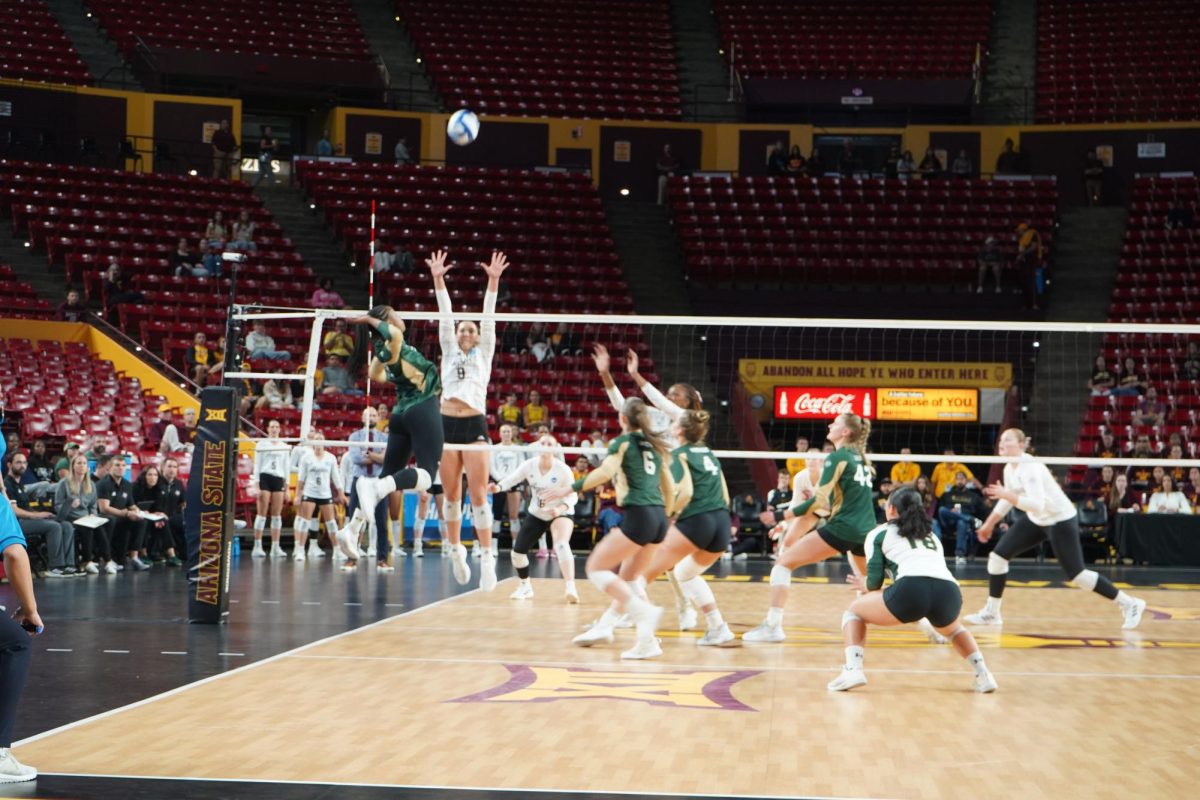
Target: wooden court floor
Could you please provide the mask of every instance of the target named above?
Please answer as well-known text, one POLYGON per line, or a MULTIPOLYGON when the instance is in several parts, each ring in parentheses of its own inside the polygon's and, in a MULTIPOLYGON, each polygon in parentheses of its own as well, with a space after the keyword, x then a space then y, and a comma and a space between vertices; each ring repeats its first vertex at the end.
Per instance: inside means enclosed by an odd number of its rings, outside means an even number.
MULTIPOLYGON (((570 638, 603 609, 602 597, 584 582, 582 606, 564 605, 559 581, 538 579, 533 603, 510 602, 511 578, 491 594, 467 593, 25 740, 15 752, 46 774, 149 776, 376 785, 750 796, 887 797, 1191 797, 1200 775, 1200 591, 1141 590, 1151 607, 1139 630, 1123 635, 1116 607, 1089 593, 1059 588, 1010 588, 1004 604, 1004 634, 984 629, 979 638, 1001 690, 987 697, 971 692, 970 669, 947 647, 930 645, 913 629, 871 629, 867 645, 868 686, 842 695, 824 689, 842 662, 839 617, 852 596, 843 586, 795 584, 789 597, 786 644, 713 649, 695 647, 696 634, 662 633, 664 657, 651 662, 621 662, 619 652, 632 644, 633 631, 619 631, 616 645, 572 648, 570 638)), ((758 623, 766 606, 765 584, 718 580, 712 585, 728 621, 739 632, 758 623)), ((967 611, 979 607, 986 590, 964 587, 967 611)), ((651 586, 651 597, 669 606, 666 585, 651 586)), ((675 622, 669 607, 663 625, 675 622)))

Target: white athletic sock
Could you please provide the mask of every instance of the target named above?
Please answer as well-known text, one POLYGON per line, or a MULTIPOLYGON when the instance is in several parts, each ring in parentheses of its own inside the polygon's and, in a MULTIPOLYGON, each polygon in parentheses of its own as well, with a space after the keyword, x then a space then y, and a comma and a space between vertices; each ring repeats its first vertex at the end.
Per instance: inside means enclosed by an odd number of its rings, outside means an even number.
POLYGON ((391 521, 391 527, 392 539, 394 546, 399 547, 403 545, 403 531, 402 522, 398 520, 391 521))
POLYGON ((999 615, 1001 606, 1001 598, 996 598, 988 597, 985 609, 986 612, 992 614, 999 615))
POLYGON ((565 591, 570 592, 576 592, 576 584, 574 580, 565 580, 565 591))
POLYGON ((715 630, 720 628, 724 625, 724 621, 719 609, 714 609, 714 610, 705 614, 708 630, 715 630))
POLYGON ((766 621, 770 626, 778 626, 782 624, 783 614, 783 609, 781 608, 770 607, 767 614, 766 621))
POLYGON ((634 596, 642 600, 648 601, 648 595, 646 589, 646 582, 644 576, 638 576, 632 581, 630 585, 633 592, 634 596))
POLYGON ((1123 591, 1119 590, 1116 597, 1114 599, 1116 603, 1123 608, 1134 603, 1134 599, 1123 591))
POLYGON ((621 615, 610 606, 611 607, 607 608, 599 619, 597 625, 601 627, 613 627, 621 615))
POLYGON ((987 670, 983 655, 978 650, 972 654, 968 655, 966 659, 973 669, 976 675, 982 675, 987 670))
POLYGON ((861 670, 863 668, 864 654, 864 650, 862 646, 849 646, 845 648, 846 662, 846 667, 850 669, 857 669, 861 670))
POLYGON ((414 546, 419 542, 423 541, 422 535, 423 535, 427 522, 426 518, 419 516, 415 518, 413 526, 413 536, 414 546))

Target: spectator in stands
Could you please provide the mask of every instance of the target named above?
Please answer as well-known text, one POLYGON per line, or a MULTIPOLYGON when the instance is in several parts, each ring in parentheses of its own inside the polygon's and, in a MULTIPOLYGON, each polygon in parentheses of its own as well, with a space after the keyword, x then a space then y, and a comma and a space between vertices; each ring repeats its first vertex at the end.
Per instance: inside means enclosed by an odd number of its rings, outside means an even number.
POLYGON ((3 459, 0 459, 0 470, 7 471, 10 461, 19 452, 24 454, 24 451, 18 431, 10 431, 5 438, 6 447, 3 459))
POLYGON ((334 149, 331 140, 331 135, 329 129, 324 129, 321 138, 318 142, 316 148, 316 155, 319 157, 330 157, 334 155, 334 149))
POLYGON ((943 450, 947 460, 936 465, 932 473, 931 478, 933 485, 933 496, 938 499, 955 483, 957 474, 961 472, 967 479, 969 483, 978 487, 978 481, 969 468, 955 459, 956 452, 953 448, 948 447, 943 450))
POLYGON ((222 250, 229 236, 228 228, 225 222, 222 210, 217 210, 207 224, 204 235, 204 239, 210 248, 214 246, 222 250))
POLYGON ((413 158, 408 147, 407 137, 401 137, 397 142, 394 149, 394 163, 398 166, 409 164, 414 162, 413 158))
POLYGON ((251 333, 245 338, 245 345, 251 359, 287 360, 291 357, 289 352, 276 349, 274 339, 266 333, 265 324, 260 321, 254 321, 251 333))
POLYGON ((1200 380, 1200 344, 1194 341, 1188 343, 1185 358, 1179 365, 1178 370, 1181 377, 1190 380, 1200 380))
POLYGON ((392 243, 392 250, 389 254, 384 248, 376 252, 372 264, 372 269, 377 275, 390 272, 402 275, 412 273, 415 268, 415 261, 413 255, 405 247, 402 241, 397 240, 392 243))
POLYGON ((146 446, 157 449, 161 443, 167 427, 173 424, 173 419, 172 406, 168 403, 163 403, 158 406, 159 419, 146 427, 145 442, 146 446))
POLYGON ((1193 508, 1200 504, 1200 467, 1193 466, 1188 469, 1188 477, 1186 482, 1181 483, 1181 491, 1183 491, 1193 508))
POLYGON ((185 360, 194 382, 201 386, 205 385, 210 369, 215 362, 214 355, 207 346, 206 335, 202 332, 196 332, 193 338, 193 342, 188 348, 185 354, 185 360))
POLYGON ((328 355, 318 388, 319 393, 325 395, 337 395, 361 396, 364 392, 355 386, 351 375, 344 365, 342 359, 335 355, 328 355))
POLYGON ((234 250, 255 252, 257 248, 254 238, 256 226, 249 214, 248 210, 243 209, 239 212, 239 216, 232 226, 232 238, 227 244, 227 249, 234 250))
POLYGON ((1044 260, 1044 253, 1040 233, 1028 223, 1022 222, 1016 228, 1017 253, 1015 260, 1015 267, 1025 294, 1027 304, 1034 309, 1038 309, 1038 299, 1037 272, 1044 260))
POLYGON ((902 180, 908 180, 917 170, 917 165, 911 151, 905 150, 902 155, 897 165, 897 177, 902 180))
POLYGON ((1129 479, 1125 473, 1116 473, 1112 486, 1107 498, 1110 521, 1110 540, 1112 540, 1112 534, 1115 529, 1115 517, 1118 513, 1131 511, 1138 512, 1142 509, 1136 492, 1131 489, 1129 479))
POLYGON ((886 507, 893 489, 894 484, 890 477, 886 476, 881 479, 878 491, 873 493, 873 500, 875 507, 876 522, 881 524, 886 521, 886 507))
POLYGON ((265 381, 262 388, 262 395, 255 405, 256 409, 280 409, 284 408, 291 409, 296 408, 290 381, 272 378, 265 381))
POLYGON ((174 275, 178 277, 188 276, 201 277, 208 277, 209 273, 202 263, 202 258, 193 254, 188 247, 186 239, 181 237, 177 243, 177 249, 171 253, 169 261, 174 275))
POLYGON ((116 256, 110 256, 110 263, 103 276, 103 294, 108 312, 107 318, 110 323, 117 324, 119 320, 118 309, 121 304, 145 303, 145 297, 141 292, 134 290, 122 274, 116 256))
POLYGON ((914 483, 913 487, 920 495, 928 518, 933 519, 937 500, 937 496, 933 492, 932 483, 928 477, 924 475, 920 475, 914 483))
POLYGON ((1173 477, 1169 474, 1163 476, 1159 490, 1153 493, 1150 499, 1147 510, 1148 513, 1159 513, 1191 515, 1193 510, 1184 493, 1179 490, 1173 477))
POLYGON ((258 175, 253 186, 257 187, 265 178, 270 186, 274 184, 274 176, 273 172, 274 162, 279 145, 278 141, 273 135, 271 126, 262 126, 259 145, 258 166, 258 175))
POLYGON ((1193 208, 1186 200, 1181 199, 1177 189, 1173 194, 1172 200, 1167 212, 1165 225, 1168 230, 1180 230, 1193 228, 1195 221, 1195 212, 1193 208))
POLYGON ((665 205, 668 193, 669 179, 677 174, 682 168, 681 162, 674 154, 670 144, 664 144, 661 152, 656 161, 656 169, 658 177, 658 188, 657 201, 659 205, 665 205))
POLYGON ((32 505, 32 499, 26 489, 25 478, 28 474, 28 461, 23 453, 18 453, 13 456, 4 475, 4 488, 20 527, 27 540, 44 539, 47 549, 47 578, 69 577, 75 575, 75 536, 73 527, 70 522, 59 522, 51 511, 34 511, 32 505))
POLYGON ((550 348, 555 355, 570 356, 578 356, 584 353, 580 337, 572 331, 571 325, 567 323, 559 323, 554 332, 550 336, 550 348))
POLYGON ((974 173, 974 166, 965 149, 960 149, 951 166, 951 172, 953 176, 958 179, 969 179, 973 177, 974 173))
POLYGON ((550 347, 548 334, 544 322, 538 321, 532 323, 525 337, 525 352, 531 354, 537 363, 541 363, 553 354, 550 347))
POLYGON ((1103 498, 1108 496, 1111 490, 1116 475, 1115 470, 1111 465, 1103 465, 1098 472, 1092 472, 1085 489, 1090 496, 1103 498))
POLYGON ((795 452, 802 455, 793 456, 786 461, 786 468, 790 478, 794 478, 796 474, 805 469, 808 462, 807 454, 810 449, 810 443, 808 437, 804 436, 798 436, 795 441, 795 452))
POLYGON ((851 177, 860 169, 861 163, 850 138, 844 138, 842 148, 839 154, 838 169, 839 173, 844 177, 851 177))
POLYGON ((1086 152, 1083 170, 1083 180, 1088 206, 1098 206, 1103 205, 1102 193, 1103 189, 1104 165, 1093 149, 1086 152))
POLYGON ((945 166, 937 154, 933 147, 928 147, 918 167, 918 171, 923 179, 934 179, 943 177, 945 170, 945 166))
POLYGON ((1002 273, 1006 258, 995 236, 988 235, 977 255, 978 283, 976 293, 983 293, 987 274, 990 270, 993 276, 995 293, 1001 293, 1002 273))
POLYGON ((497 417, 500 422, 515 425, 519 430, 525 427, 524 417, 521 409, 518 404, 518 397, 516 393, 509 391, 506 396, 505 402, 498 408, 497 417))
MULTIPOLYGON (((890 471, 890 475, 891 479, 896 486, 901 486, 914 483, 921 474, 921 468, 917 463, 908 461, 901 461, 894 464, 890 471)), ((911 455, 911 449, 908 447, 902 447, 899 452, 902 456, 911 455)))
MULTIPOLYGON (((158 467, 152 464, 144 467, 132 485, 131 495, 132 501, 131 508, 136 507, 140 512, 156 513, 157 509, 161 474, 158 467)), ((141 515, 134 523, 138 528, 137 536, 142 545, 142 552, 146 557, 147 562, 157 562, 162 560, 163 548, 158 546, 166 525, 165 519, 150 520, 141 515)))
POLYGON ((824 174, 825 168, 818 148, 814 145, 810 153, 806 167, 806 174, 811 177, 818 177, 824 174))
POLYGON ((42 482, 53 483, 57 481, 54 465, 47 453, 47 441, 43 438, 38 438, 33 442, 31 451, 28 456, 28 467, 25 484, 42 482))
POLYGON ((311 301, 314 308, 321 308, 340 309, 345 308, 345 303, 342 297, 333 287, 333 282, 332 278, 326 277, 321 280, 318 289, 314 291, 311 301))
POLYGON ((767 161, 767 170, 769 175, 776 176, 780 176, 788 174, 788 161, 784 144, 782 141, 777 141, 773 146, 769 154, 767 161))
POLYGON ((346 361, 354 351, 354 338, 347 333, 347 324, 345 318, 337 318, 335 322, 333 331, 326 333, 323 339, 322 348, 325 356, 334 355, 346 361))
POLYGON ((1156 387, 1149 386, 1140 401, 1133 415, 1133 422, 1139 425, 1158 426, 1163 423, 1166 409, 1164 404, 1159 401, 1156 387))
POLYGON ((96 486, 99 514, 110 519, 110 536, 114 556, 123 557, 124 565, 135 571, 147 570, 151 567, 140 560, 139 555, 142 545, 140 535, 143 531, 140 515, 134 502, 131 482, 125 478, 126 461, 123 456, 103 456, 97 466, 97 474, 101 475, 102 469, 101 464, 107 459, 103 472, 96 486))
POLYGON ((165 559, 166 567, 181 567, 183 563, 176 553, 183 551, 185 546, 184 533, 183 514, 186 504, 186 484, 178 478, 179 463, 175 458, 169 457, 163 460, 161 466, 161 479, 159 483, 159 499, 156 510, 166 516, 165 559))
MULTIPOLYGON (((600 430, 593 430, 588 438, 581 442, 579 446, 595 448, 602 451, 607 448, 607 441, 600 430)), ((593 468, 598 467, 602 461, 603 453, 599 454, 592 454, 588 456, 588 460, 593 468)))
POLYGON ((171 423, 165 427, 159 447, 160 452, 165 454, 179 452, 192 452, 194 448, 194 442, 197 431, 197 413, 195 407, 188 407, 183 410, 183 425, 178 425, 171 423))
POLYGON ((770 509, 782 514, 784 510, 792 504, 793 493, 791 487, 791 477, 786 469, 777 471, 777 486, 768 493, 767 504, 770 509))
POLYGON ((1121 449, 1111 430, 1105 429, 1101 431, 1100 440, 1096 447, 1095 456, 1102 458, 1113 458, 1120 457, 1121 449))
POLYGON ((215 346, 210 348, 210 353, 208 375, 208 384, 220 384, 220 379, 223 374, 227 345, 227 340, 224 335, 220 335, 215 346))
POLYGON ((1122 363, 1117 384, 1110 392, 1111 395, 1128 396, 1141 395, 1149 385, 1147 380, 1138 372, 1135 360, 1131 357, 1126 357, 1122 363))
POLYGON ((1020 155, 1015 149, 1014 141, 1010 138, 1006 138, 1001 154, 997 158, 995 169, 995 173, 999 175, 1019 173, 1021 168, 1021 160, 1020 155))
POLYGON ((70 470, 70 461, 80 450, 79 444, 75 442, 67 442, 64 446, 64 450, 63 454, 55 463, 54 469, 56 480, 60 481, 66 478, 70 470))
POLYGON ((219 128, 213 132, 211 140, 213 155, 213 178, 227 180, 231 179, 231 168, 238 146, 236 139, 232 133, 229 120, 223 119, 220 123, 219 128))
POLYGON ((71 288, 67 290, 65 301, 58 306, 54 319, 58 321, 77 322, 82 321, 88 312, 79 290, 71 288))
POLYGON ((220 278, 222 270, 222 257, 221 248, 212 242, 208 242, 206 251, 202 240, 201 249, 204 253, 201 259, 201 265, 203 269, 203 274, 197 274, 197 277, 205 277, 220 278))
MULTIPOLYGON (((1130 488, 1141 493, 1147 491, 1151 488, 1151 480, 1153 476, 1153 469, 1145 465, 1133 465, 1127 468, 1126 474, 1129 480, 1130 488)), ((1129 453, 1129 458, 1146 459, 1151 459, 1156 456, 1151 448, 1149 436, 1141 433, 1135 440, 1133 450, 1129 453)))
POLYGON ((77 454, 72 457, 67 475, 57 486, 54 499, 55 518, 60 522, 71 523, 80 542, 83 561, 82 571, 91 574, 99 574, 98 560, 102 564, 111 563, 107 526, 92 527, 74 526, 75 522, 85 517, 97 515, 98 509, 98 499, 88 466, 88 459, 83 454, 77 454))
MULTIPOLYGON (((1184 459, 1184 451, 1182 443, 1169 443, 1165 458, 1169 460, 1180 460, 1184 459)), ((1175 480, 1177 485, 1182 484, 1186 481, 1187 471, 1183 466, 1167 467, 1167 474, 1171 476, 1175 480)))
POLYGON ((767 527, 762 519, 768 508, 763 500, 753 493, 747 493, 733 498, 733 517, 736 521, 732 527, 736 528, 735 534, 737 541, 733 549, 734 557, 738 560, 745 560, 749 551, 754 550, 762 551, 767 527))
POLYGON ((884 172, 885 178, 890 179, 897 179, 899 175, 898 171, 899 163, 902 157, 899 145, 894 144, 890 149, 887 157, 885 161, 884 172))
POLYGON ((804 175, 808 164, 803 156, 799 145, 793 145, 789 153, 786 166, 787 173, 791 175, 804 175))
POLYGON ((532 430, 539 424, 544 424, 549 425, 549 418, 548 409, 542 404, 540 392, 536 390, 530 390, 528 394, 528 399, 526 404, 522 409, 522 415, 525 425, 532 430))
POLYGON ((1104 355, 1097 355, 1094 364, 1094 370, 1088 384, 1088 388, 1093 396, 1104 396, 1109 394, 1116 384, 1116 379, 1108 369, 1104 355))
POLYGON ((379 420, 377 427, 378 430, 385 433, 387 432, 390 424, 390 413, 391 405, 385 402, 378 403, 377 409, 379 420))
POLYGON ((966 564, 967 557, 975 552, 975 539, 974 532, 979 522, 985 515, 983 498, 979 491, 968 483, 966 473, 960 471, 955 474, 954 483, 939 496, 935 516, 943 538, 952 531, 955 536, 955 564, 966 564))

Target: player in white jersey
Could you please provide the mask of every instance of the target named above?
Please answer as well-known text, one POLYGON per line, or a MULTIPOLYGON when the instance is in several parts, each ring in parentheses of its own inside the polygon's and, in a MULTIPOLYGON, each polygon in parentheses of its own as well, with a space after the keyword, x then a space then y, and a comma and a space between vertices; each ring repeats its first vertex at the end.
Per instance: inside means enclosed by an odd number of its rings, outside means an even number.
MULTIPOLYGON (((631 349, 627 352, 626 369, 652 406, 650 410, 651 430, 663 437, 672 450, 680 445, 673 431, 673 424, 686 410, 702 410, 702 397, 697 389, 689 384, 679 383, 671 384, 665 396, 640 374, 637 353, 631 349)), ((593 358, 611 403, 618 414, 622 412, 625 399, 613 380, 610 369, 611 359, 605 345, 596 344, 593 350, 593 358)), ((685 594, 673 572, 666 573, 676 601, 679 631, 694 630, 698 625, 699 617, 697 611, 685 594)), ((635 591, 644 592, 644 581, 640 581, 623 566, 621 573, 621 578, 632 584, 635 591)), ((627 626, 628 622, 624 620, 617 627, 627 626)))
POLYGON ((1076 587, 1094 592, 1117 603, 1124 616, 1123 629, 1133 629, 1139 624, 1146 606, 1145 601, 1118 591, 1108 578, 1085 568, 1076 509, 1046 466, 1027 455, 1028 439, 1023 431, 1013 428, 1003 432, 998 443, 998 454, 1011 460, 1005 466, 1003 483, 994 484, 985 490, 986 496, 997 501, 995 508, 976 533, 980 541, 988 542, 997 523, 1014 507, 1026 513, 1003 536, 989 555, 987 570, 989 574, 989 596, 984 609, 965 618, 969 624, 1002 625, 1000 606, 1011 559, 1048 539, 1060 564, 1068 578, 1076 587))
MULTIPOLYGON (((500 447, 494 448, 490 455, 490 473, 492 481, 497 484, 517 470, 527 458, 519 449, 508 449, 521 446, 515 439, 516 427, 513 423, 502 423, 499 429, 500 447)), ((504 499, 511 530, 515 531, 518 523, 521 492, 514 488, 499 495, 504 499)))
MULTIPOLYGON (((480 265, 488 275, 481 321, 440 319, 439 338, 441 346, 441 413, 446 444, 490 444, 486 418, 486 401, 496 341, 495 310, 500 278, 509 264, 503 253, 493 252, 490 263, 480 265)), ((490 593, 496 586, 495 561, 491 551, 492 512, 487 492, 490 465, 488 451, 445 450, 439 467, 443 493, 442 517, 446 524, 455 577, 460 584, 469 581, 470 572, 465 549, 461 544, 462 480, 465 471, 476 536, 483 550, 480 571, 480 589, 490 593)), ((438 250, 426 262, 432 276, 440 313, 452 313, 452 304, 445 282, 445 274, 454 266, 446 263, 447 252, 438 250)))
POLYGON ((515 537, 511 552, 511 560, 520 580, 518 587, 509 597, 515 600, 532 600, 534 593, 529 578, 529 550, 546 532, 550 532, 559 565, 565 584, 565 594, 568 604, 579 604, 579 597, 575 584, 575 567, 570 541, 573 530, 573 513, 579 496, 573 492, 560 499, 547 500, 542 497, 542 493, 565 486, 570 487, 574 480, 574 474, 564 461, 552 451, 560 446, 553 436, 546 434, 537 440, 536 445, 544 449, 540 455, 522 462, 517 468, 491 487, 493 492, 507 492, 523 482, 529 483, 531 497, 526 517, 515 537))
POLYGON ((948 638, 956 651, 970 663, 975 673, 974 690, 983 693, 994 692, 997 686, 971 633, 959 621, 962 599, 957 581, 947 568, 940 541, 933 533, 919 493, 908 487, 891 493, 885 512, 888 522, 868 532, 864 547, 868 562, 866 575, 851 574, 846 580, 852 587, 863 592, 843 615, 842 626, 846 648, 846 662, 841 672, 827 687, 832 691, 845 691, 865 684, 867 680, 863 668, 864 646, 867 624, 894 626, 927 618, 938 632, 948 638), (893 583, 882 591, 885 572, 892 573, 893 583))
MULTIPOLYGON (((296 493, 301 499, 295 534, 296 540, 292 558, 297 561, 306 561, 305 545, 310 527, 315 531, 320 529, 310 526, 317 508, 332 542, 336 541, 338 530, 333 502, 345 506, 346 500, 339 466, 336 458, 324 449, 321 431, 312 430, 309 437, 313 449, 302 458, 299 464, 296 493)), ((347 561, 343 569, 354 569, 356 561, 347 561)), ((314 532, 313 542, 316 546, 316 536, 314 532)))
POLYGON ((258 484, 259 491, 256 503, 256 515, 253 526, 254 543, 252 557, 261 558, 267 555, 262 546, 263 533, 267 526, 269 513, 270 534, 272 545, 270 555, 274 558, 287 557, 280 545, 282 529, 282 509, 288 494, 289 466, 292 447, 280 440, 281 426, 278 420, 271 420, 267 426, 268 439, 257 442, 255 446, 254 471, 258 484))

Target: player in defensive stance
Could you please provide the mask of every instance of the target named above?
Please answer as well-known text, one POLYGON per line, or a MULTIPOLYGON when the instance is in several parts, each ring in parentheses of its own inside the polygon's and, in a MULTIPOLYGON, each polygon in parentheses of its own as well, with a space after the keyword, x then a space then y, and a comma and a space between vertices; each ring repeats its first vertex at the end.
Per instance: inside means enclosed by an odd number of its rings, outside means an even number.
POLYGON ((970 663, 975 672, 974 690, 988 694, 996 690, 998 684, 988 669, 973 637, 958 620, 963 600, 957 581, 947 568, 941 543, 933 533, 919 493, 908 487, 892 493, 885 510, 887 522, 871 531, 866 538, 867 572, 865 577, 854 573, 847 578, 848 583, 865 593, 853 602, 841 619, 846 647, 846 662, 841 673, 827 685, 830 691, 845 691, 867 683, 863 663, 867 624, 894 626, 927 618, 938 632, 947 637, 957 652, 970 663), (894 582, 881 592, 885 571, 892 573, 894 582))
POLYGON ((371 379, 377 382, 391 381, 396 390, 396 399, 388 425, 388 437, 383 466, 384 477, 359 479, 355 487, 360 506, 354 517, 336 536, 337 545, 348 558, 357 560, 360 525, 374 524, 374 514, 377 504, 394 492, 408 489, 429 490, 441 459, 444 441, 443 430, 438 412, 438 397, 441 387, 437 368, 417 350, 404 342, 405 324, 396 311, 387 305, 377 305, 366 316, 351 318, 348 322, 368 326, 372 351, 369 369, 371 379), (410 456, 415 456, 416 468, 406 467, 410 456))
POLYGON ((257 441, 255 446, 254 473, 257 477, 259 491, 253 528, 254 542, 252 557, 263 559, 267 554, 262 545, 262 536, 270 515, 271 557, 285 557, 280 545, 282 529, 282 509, 288 493, 290 446, 280 440, 281 426, 278 420, 271 420, 267 426, 268 439, 257 441))
POLYGON ((704 646, 738 646, 742 643, 731 631, 719 611, 712 591, 702 576, 706 569, 720 559, 728 546, 731 534, 730 497, 719 461, 705 443, 709 422, 708 412, 688 410, 676 419, 672 432, 684 443, 670 454, 670 470, 676 489, 672 507, 676 513, 676 519, 669 529, 662 545, 658 547, 644 576, 646 582, 653 582, 665 571, 672 570, 685 595, 706 617, 707 631, 697 644, 704 646))
POLYGON ((490 488, 494 492, 507 492, 525 481, 530 485, 531 497, 526 517, 514 539, 511 555, 511 560, 520 580, 518 587, 509 597, 514 600, 532 600, 534 593, 529 577, 529 550, 549 530, 565 586, 565 596, 569 604, 579 604, 579 596, 575 584, 575 567, 570 541, 573 530, 573 515, 578 496, 573 491, 560 499, 544 500, 542 494, 573 483, 574 477, 570 468, 552 452, 559 445, 554 437, 548 434, 542 436, 535 444, 545 450, 538 456, 527 460, 490 488))
POLYGON ((634 575, 643 575, 656 547, 665 537, 668 525, 666 503, 674 497, 674 484, 665 465, 668 449, 662 436, 650 429, 649 407, 637 397, 626 400, 619 418, 623 433, 610 443, 604 460, 599 467, 570 485, 542 492, 542 503, 566 498, 573 492, 591 491, 612 480, 616 488, 617 502, 623 511, 622 523, 601 540, 593 550, 587 562, 588 578, 596 588, 610 596, 618 608, 609 608, 593 626, 573 640, 576 645, 589 646, 599 641, 613 642, 613 629, 622 610, 631 617, 637 628, 638 640, 636 646, 622 654, 622 658, 649 658, 662 654, 658 640, 654 635, 662 608, 652 605, 645 594, 644 581, 632 586, 612 571, 625 562, 634 575))
POLYGON ((304 456, 299 466, 296 492, 301 499, 295 532, 295 544, 292 557, 296 561, 306 561, 305 544, 310 528, 314 533, 308 557, 323 557, 316 539, 319 528, 310 524, 316 512, 323 521, 331 540, 336 542, 338 531, 333 503, 344 504, 346 500, 337 459, 323 448, 323 434, 313 429, 308 436, 313 450, 304 456))
POLYGON ((770 576, 770 605, 765 621, 742 637, 745 642, 781 642, 786 638, 781 625, 792 573, 795 568, 847 553, 852 567, 859 576, 865 572, 864 542, 867 532, 876 526, 872 496, 873 470, 864 453, 870 430, 869 421, 848 412, 835 418, 828 428, 828 439, 837 448, 825 458, 820 480, 813 497, 789 508, 784 516, 787 521, 796 520, 789 536, 800 536, 799 540, 782 549, 770 576), (820 516, 828 520, 820 530, 813 530, 820 516))
POLYGON ((1013 428, 1003 432, 998 443, 998 454, 1011 460, 1004 466, 1003 483, 993 484, 984 490, 988 497, 997 500, 996 506, 976 533, 981 542, 987 542, 993 533, 994 527, 1014 506, 1026 513, 1007 531, 989 555, 987 570, 989 574, 989 598, 981 612, 965 616, 966 623, 979 625, 1002 625, 1001 602, 1011 558, 1049 539, 1060 564, 1070 581, 1078 588, 1093 591, 1108 599, 1116 601, 1124 616, 1123 629, 1133 629, 1139 624, 1146 606, 1145 601, 1118 591, 1109 579, 1085 567, 1081 546, 1076 507, 1067 497, 1047 467, 1026 453, 1028 438, 1023 431, 1013 428))
MULTIPOLYGON (((674 449, 680 442, 675 439, 672 430, 672 424, 685 410, 700 410, 702 406, 702 395, 692 385, 684 383, 676 383, 669 387, 666 396, 640 375, 638 357, 635 351, 631 349, 627 352, 626 369, 653 407, 649 411, 651 429, 663 437, 669 448, 674 449)), ((593 352, 593 358, 611 403, 618 414, 622 411, 625 400, 612 377, 610 370, 611 360, 607 349, 602 345, 595 345, 593 352)), ((698 619, 696 611, 671 571, 667 576, 676 600, 679 630, 691 630, 697 627, 698 619)))
MULTIPOLYGON (((490 263, 480 265, 488 276, 481 321, 441 319, 439 323, 442 392, 441 411, 445 441, 452 444, 490 444, 486 416, 486 399, 496 341, 495 311, 500 278, 509 265, 503 253, 493 252, 490 263)), ((479 588, 488 593, 496 586, 495 563, 491 548, 493 515, 487 492, 490 468, 490 454, 487 450, 469 451, 449 450, 441 458, 441 482, 444 489, 442 513, 450 543, 455 578, 461 585, 471 578, 465 549, 461 544, 462 478, 465 471, 475 532, 482 550, 479 588)), ((447 252, 439 249, 426 262, 434 282, 439 311, 446 314, 453 312, 451 299, 446 287, 445 275, 454 266, 446 263, 447 252)))

